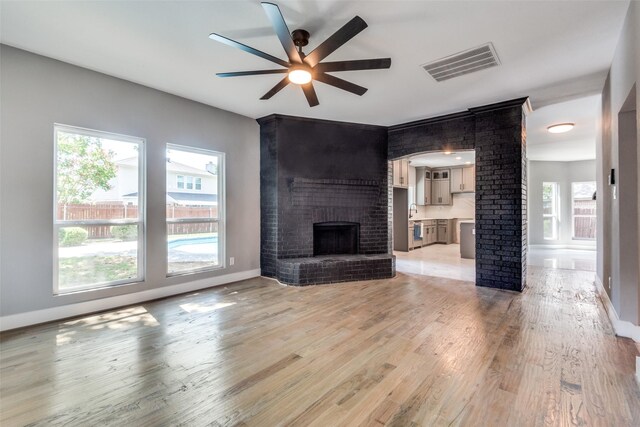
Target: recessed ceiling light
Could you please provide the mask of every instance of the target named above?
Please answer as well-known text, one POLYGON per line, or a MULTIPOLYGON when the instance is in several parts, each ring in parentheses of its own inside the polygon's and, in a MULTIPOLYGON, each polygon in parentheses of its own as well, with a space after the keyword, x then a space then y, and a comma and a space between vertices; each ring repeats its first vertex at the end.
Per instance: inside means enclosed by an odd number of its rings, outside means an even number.
POLYGON ((445 151, 444 154, 446 155, 450 155, 453 153, 450 151, 445 151))
POLYGON ((466 161, 465 164, 471 164, 471 162, 470 161, 466 161))
POLYGON ((562 133, 567 132, 573 129, 574 125, 574 123, 562 123, 558 124, 552 125, 547 128, 548 132, 553 133, 562 133))
POLYGON ((461 160, 463 158, 459 156, 454 159, 458 160, 461 160))

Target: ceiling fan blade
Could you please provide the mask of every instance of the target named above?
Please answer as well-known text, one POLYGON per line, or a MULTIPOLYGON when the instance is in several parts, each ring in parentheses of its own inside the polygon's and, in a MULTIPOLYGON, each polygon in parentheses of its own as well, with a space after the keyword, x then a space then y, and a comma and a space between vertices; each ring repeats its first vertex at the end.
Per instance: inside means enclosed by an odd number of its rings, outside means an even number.
POLYGON ((324 83, 344 90, 355 94, 361 96, 366 93, 368 89, 363 87, 339 78, 328 74, 320 73, 316 73, 313 79, 324 83))
POLYGON ((262 2, 261 4, 273 26, 278 37, 291 63, 301 63, 302 60, 298 51, 294 43, 289 30, 278 6, 275 4, 267 2, 262 2))
POLYGON ((317 65, 321 61, 352 38, 367 27, 366 22, 358 16, 356 16, 322 43, 304 58, 304 62, 313 67, 317 65))
POLYGON ((386 69, 390 68, 391 62, 391 58, 381 58, 377 59, 353 60, 348 61, 326 62, 317 64, 314 68, 315 71, 320 72, 350 71, 359 70, 386 69))
POLYGON ((290 83, 287 75, 282 80, 278 82, 275 86, 259 99, 263 100, 267 100, 269 99, 285 87, 290 83))
POLYGON ((286 69, 274 69, 272 70, 265 70, 245 71, 233 72, 215 73, 219 77, 230 77, 247 76, 256 75, 273 74, 286 73, 290 70, 286 69))
POLYGON ((238 42, 215 33, 209 35, 210 40, 211 39, 242 50, 246 52, 250 53, 268 60, 287 68, 290 67, 291 64, 278 58, 238 42))
POLYGON ((314 88, 312 82, 309 82, 309 83, 301 85, 303 91, 308 102, 310 107, 313 107, 319 105, 319 102, 314 88))

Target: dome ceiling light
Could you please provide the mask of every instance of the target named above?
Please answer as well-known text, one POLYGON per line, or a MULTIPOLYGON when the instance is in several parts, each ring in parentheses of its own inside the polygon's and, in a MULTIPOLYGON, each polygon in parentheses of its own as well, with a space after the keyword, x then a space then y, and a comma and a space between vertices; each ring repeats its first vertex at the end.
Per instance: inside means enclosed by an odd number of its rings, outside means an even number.
POLYGON ((569 131, 573 129, 575 125, 574 123, 561 123, 559 124, 555 124, 548 127, 547 128, 548 132, 553 133, 564 133, 569 131))

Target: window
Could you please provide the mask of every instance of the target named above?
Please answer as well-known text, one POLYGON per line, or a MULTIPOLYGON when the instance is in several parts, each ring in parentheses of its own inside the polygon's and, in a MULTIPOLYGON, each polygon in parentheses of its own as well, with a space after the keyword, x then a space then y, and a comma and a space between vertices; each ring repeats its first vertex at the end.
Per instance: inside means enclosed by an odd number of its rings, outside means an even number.
POLYGON ((134 282, 143 280, 143 226, 144 212, 143 155, 144 143, 143 139, 72 127, 56 125, 54 129, 55 157, 55 190, 54 227, 56 247, 54 254, 54 293, 64 293, 134 282))
POLYGON ((176 178, 176 185, 178 189, 198 190, 202 190, 202 178, 198 177, 191 176, 177 175, 176 178))
POLYGON ((596 182, 576 182, 572 183, 572 238, 576 240, 595 240, 596 236, 596 201, 592 199, 596 189, 596 182))
POLYGON ((543 185, 543 217, 544 239, 549 240, 557 240, 559 233, 559 188, 558 183, 552 182, 545 182, 543 185))
POLYGON ((167 179, 175 174, 177 170, 193 170, 199 177, 183 175, 184 189, 202 190, 198 193, 167 191, 167 233, 168 275, 184 274, 224 267, 224 154, 216 152, 168 144, 167 149, 167 179))

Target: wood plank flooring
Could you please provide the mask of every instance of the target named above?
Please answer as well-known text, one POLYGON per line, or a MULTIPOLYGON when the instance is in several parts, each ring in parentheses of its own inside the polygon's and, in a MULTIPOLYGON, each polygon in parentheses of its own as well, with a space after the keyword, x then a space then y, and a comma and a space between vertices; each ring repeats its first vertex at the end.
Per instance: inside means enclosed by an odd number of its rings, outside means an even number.
POLYGON ((471 282, 400 274, 395 279, 300 288, 286 287, 262 278, 80 318, 4 333, 0 338, 0 424, 4 427, 30 425, 130 426, 199 425, 250 426, 440 426, 449 425, 524 426, 640 426, 640 391, 634 379, 635 357, 639 352, 633 341, 615 337, 594 289, 592 273, 530 267, 527 291, 522 294, 475 287, 471 282))

